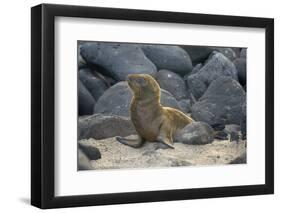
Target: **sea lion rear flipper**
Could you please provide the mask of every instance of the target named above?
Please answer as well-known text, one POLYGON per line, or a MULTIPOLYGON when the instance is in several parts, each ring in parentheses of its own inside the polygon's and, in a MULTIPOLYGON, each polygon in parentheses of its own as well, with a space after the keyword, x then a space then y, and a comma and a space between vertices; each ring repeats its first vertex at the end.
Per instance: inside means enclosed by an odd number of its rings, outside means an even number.
POLYGON ((134 139, 130 138, 122 137, 118 136, 117 135, 116 140, 119 142, 125 145, 127 145, 131 147, 137 148, 141 147, 144 141, 142 138, 143 137, 138 136, 138 137, 134 139))
POLYGON ((168 147, 174 149, 175 148, 172 141, 166 138, 167 139, 159 139, 161 138, 157 139, 158 141, 166 145, 166 147, 161 146, 158 148, 167 148, 168 147))

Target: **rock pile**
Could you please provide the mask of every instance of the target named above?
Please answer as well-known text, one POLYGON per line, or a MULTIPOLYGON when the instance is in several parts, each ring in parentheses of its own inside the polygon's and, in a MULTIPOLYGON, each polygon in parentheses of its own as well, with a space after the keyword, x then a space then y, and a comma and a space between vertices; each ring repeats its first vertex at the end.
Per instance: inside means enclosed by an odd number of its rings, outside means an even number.
MULTIPOLYGON (((116 143, 113 137, 135 135, 136 131, 130 120, 129 111, 132 93, 126 82, 127 75, 134 73, 145 73, 154 77, 161 88, 161 105, 178 109, 192 117, 196 122, 185 127, 176 138, 176 148, 173 155, 171 150, 154 149, 155 144, 151 143, 138 151, 131 148, 122 148, 127 150, 126 156, 131 159, 133 155, 144 157, 149 155, 140 167, 145 167, 149 166, 146 160, 154 163, 151 164, 156 166, 167 165, 174 165, 219 164, 243 162, 245 149, 241 144, 239 154, 232 150, 234 144, 246 139, 246 55, 248 51, 244 48, 161 45, 132 44, 101 42, 79 42, 78 61, 78 103, 79 112, 78 128, 79 168, 83 169, 123 167, 129 166, 129 162, 117 165, 118 156, 112 156, 117 162, 109 162, 109 152, 117 152, 113 148, 119 149, 124 145, 116 143), (215 153, 221 157, 213 157, 204 162, 196 158, 195 154, 206 149, 210 152, 215 153), (86 139, 99 142, 86 145, 79 143, 86 139), (151 154, 155 155, 154 160, 150 160, 149 148, 153 150, 151 154), (187 159, 183 159, 183 149, 186 153, 187 159), (220 154, 216 151, 219 146, 220 151, 225 154, 220 154), (230 151, 237 153, 231 155, 230 151), (191 154, 190 148, 195 153, 191 154), (108 150, 107 155, 103 150, 108 150)), ((206 160, 207 156, 199 155, 206 160)))

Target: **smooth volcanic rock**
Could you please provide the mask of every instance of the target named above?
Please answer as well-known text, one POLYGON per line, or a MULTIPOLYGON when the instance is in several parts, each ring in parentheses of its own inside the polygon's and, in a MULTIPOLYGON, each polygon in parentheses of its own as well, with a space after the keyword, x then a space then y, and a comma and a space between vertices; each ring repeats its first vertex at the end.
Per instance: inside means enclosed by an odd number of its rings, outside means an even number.
POLYGON ((168 45, 141 45, 142 49, 146 56, 155 64, 158 69, 158 70, 163 69, 164 69, 170 70, 180 75, 184 75, 189 73, 192 69, 192 62, 187 52, 182 49, 182 48, 178 46, 168 45))
POLYGON ((222 76, 227 76, 232 78, 236 80, 238 80, 238 74, 235 65, 228 59, 222 54, 218 52, 215 52, 208 60, 204 66, 198 71, 196 73, 192 74, 187 77, 187 83, 190 91, 194 96, 197 99, 201 97, 204 93, 212 81, 222 76))
POLYGON ((193 65, 198 64, 196 63, 200 63, 204 62, 209 56, 211 52, 212 53, 214 49, 213 47, 201 46, 181 46, 189 55, 192 61, 193 65))
POLYGON ((102 67, 101 72, 105 75, 113 78, 118 81, 122 81, 126 80, 127 75, 130 74, 142 73, 149 74, 155 76, 157 70, 155 66, 145 55, 141 49, 137 45, 129 44, 108 43, 100 42, 87 42, 82 44, 80 50, 82 56, 87 63, 91 65, 97 65, 102 67))
POLYGON ((78 149, 78 170, 92 170, 93 168, 90 162, 90 160, 82 150, 78 149))
POLYGON ((223 131, 228 137, 231 142, 236 142, 238 143, 241 138, 240 135, 241 137, 241 130, 240 125, 234 124, 227 124, 229 125, 225 125, 225 129, 223 131))
POLYGON ((78 147, 89 159, 90 160, 96 160, 101 158, 101 154, 99 150, 95 147, 90 145, 89 144, 84 142, 85 141, 78 141, 78 147))
POLYGON ((246 48, 242 48, 240 54, 241 59, 242 58, 245 58, 246 60, 247 56, 247 49, 246 48))
POLYGON ((201 122, 193 122, 185 127, 177 133, 175 141, 185 143, 183 144, 201 145, 205 144, 212 143, 214 139, 214 132, 212 128, 207 123, 201 122))
POLYGON ((146 142, 141 148, 134 148, 121 144, 114 138, 109 138, 102 140, 96 140, 92 139, 86 140, 94 146, 99 149, 102 157, 100 159, 91 161, 92 166, 94 170, 117 169, 123 169, 128 168, 132 169, 141 168, 150 168, 173 167, 185 166, 216 165, 224 165, 228 164, 238 157, 242 155, 246 150, 244 141, 237 143, 232 143, 227 140, 221 141, 215 141, 209 144, 201 145, 191 145, 180 143, 175 143, 174 145, 175 149, 159 149, 159 143, 151 142, 146 142))
POLYGON ((237 81, 230 77, 220 77, 213 81, 204 94, 192 107, 192 117, 197 121, 202 121, 207 123, 212 126, 224 125, 229 124, 236 124, 240 125, 240 122, 243 116, 242 109, 242 105, 246 99, 246 95, 244 90, 240 84, 237 81))
POLYGON ((238 48, 233 48, 221 47, 223 48, 218 47, 220 48, 215 48, 215 50, 219 51, 221 53, 231 61, 232 61, 237 58, 240 56, 236 54, 238 53, 236 53, 238 48))
POLYGON ((235 59, 233 62, 238 72, 238 74, 239 82, 240 82, 242 86, 246 85, 246 59, 244 58, 237 58, 239 59, 235 59))
POLYGON ((97 77, 93 74, 91 70, 86 68, 87 69, 83 69, 79 70, 79 78, 80 80, 91 94, 94 98, 96 100, 100 99, 99 98, 104 92, 108 87, 105 81, 97 77))
POLYGON ((191 110, 191 103, 190 99, 183 99, 178 102, 182 112, 189 113, 191 110))
POLYGON ((95 115, 79 118, 78 126, 79 132, 79 139, 89 139, 87 138, 102 139, 107 138, 115 136, 120 136, 124 137, 132 134, 136 134, 135 128, 134 127, 131 121, 128 117, 124 117, 115 115, 111 115, 93 114, 95 115))
MULTIPOLYGON (((120 82, 111 87, 107 90, 104 93, 99 99, 96 104, 95 107, 94 112, 96 113, 107 114, 112 114, 116 115, 129 117, 129 111, 131 100, 133 96, 131 90, 128 85, 127 82, 123 81, 125 82, 120 82)), ((164 106, 172 107, 173 108, 180 109, 180 107, 176 99, 168 92, 162 89, 161 90, 161 104, 164 106)))
POLYGON ((93 114, 93 109, 95 105, 96 101, 95 100, 90 93, 86 88, 83 83, 79 80, 78 83, 78 109, 79 115, 88 115, 93 114))
POLYGON ((235 52, 236 56, 236 58, 239 58, 240 56, 241 48, 239 47, 231 47, 231 49, 235 52))
POLYGON ((187 98, 187 89, 184 80, 177 74, 171 71, 167 70, 160 70, 156 75, 156 79, 160 87, 165 90, 171 93, 177 100, 181 100, 182 99, 187 98))
POLYGON ((78 60, 78 70, 84 68, 88 67, 87 66, 86 62, 84 60, 80 54, 79 53, 78 60))
POLYGON ((246 139, 247 135, 247 120, 246 118, 247 114, 246 116, 247 110, 246 101, 245 101, 242 106, 242 117, 240 123, 242 138, 242 139, 246 139))
POLYGON ((193 68, 190 74, 184 76, 184 79, 188 77, 189 75, 197 73, 202 67, 204 65, 201 63, 197 64, 193 67, 193 68))

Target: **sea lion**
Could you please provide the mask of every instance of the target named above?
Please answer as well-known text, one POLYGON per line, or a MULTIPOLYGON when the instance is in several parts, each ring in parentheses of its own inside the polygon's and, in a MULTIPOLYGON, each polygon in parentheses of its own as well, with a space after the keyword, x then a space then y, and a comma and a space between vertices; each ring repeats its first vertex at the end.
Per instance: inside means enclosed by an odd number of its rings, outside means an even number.
POLYGON ((173 143, 173 139, 177 132, 183 128, 187 125, 194 121, 191 117, 189 117, 180 111, 176 109, 168 107, 163 107, 160 103, 160 88, 157 82, 154 78, 147 74, 130 74, 127 78, 127 82, 133 93, 133 97, 130 106, 130 114, 131 120, 138 134, 138 139, 132 139, 120 137, 115 138, 121 143, 135 148, 139 147, 146 141, 156 142, 160 142, 166 144, 169 148, 174 148, 173 143))

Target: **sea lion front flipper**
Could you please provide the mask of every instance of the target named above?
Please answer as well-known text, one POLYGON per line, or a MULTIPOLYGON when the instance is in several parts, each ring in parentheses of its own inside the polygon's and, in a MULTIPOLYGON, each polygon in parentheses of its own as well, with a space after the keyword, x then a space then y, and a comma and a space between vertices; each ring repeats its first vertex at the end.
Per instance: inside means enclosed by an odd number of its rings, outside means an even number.
POLYGON ((133 138, 123 137, 118 136, 117 135, 116 140, 119 142, 125 145, 127 145, 134 148, 137 148, 141 147, 144 142, 143 138, 139 136, 137 138, 131 139, 133 138))
MULTIPOLYGON (((159 134, 157 138, 157 141, 162 143, 169 147, 169 148, 173 148, 174 149, 173 141, 170 133, 168 129, 164 127, 166 126, 165 125, 161 125, 163 126, 160 128, 159 134)), ((163 148, 162 146, 161 148, 163 148)))

